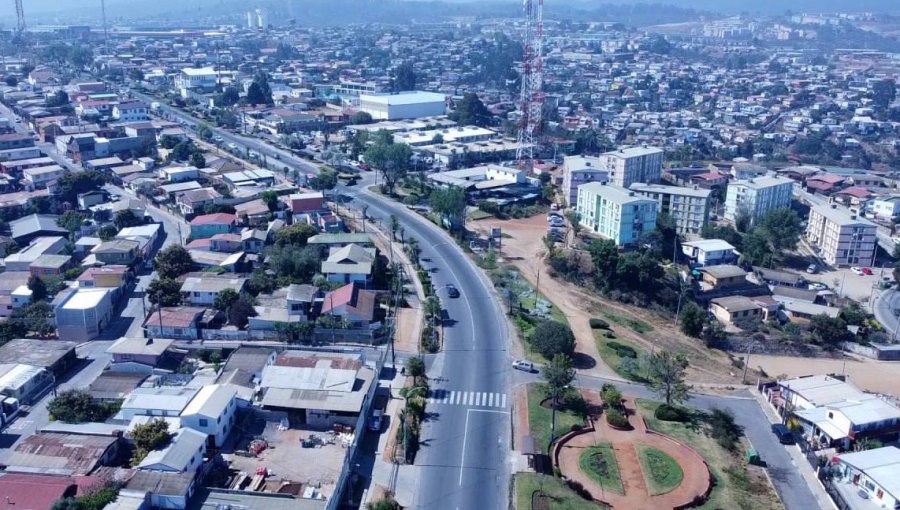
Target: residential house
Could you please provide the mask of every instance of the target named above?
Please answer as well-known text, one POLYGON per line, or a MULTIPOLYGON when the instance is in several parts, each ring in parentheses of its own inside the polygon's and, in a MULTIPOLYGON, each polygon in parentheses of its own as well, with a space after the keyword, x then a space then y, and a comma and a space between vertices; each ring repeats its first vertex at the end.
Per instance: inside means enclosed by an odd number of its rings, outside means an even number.
POLYGON ((185 302, 191 305, 212 305, 220 292, 226 289, 231 289, 238 293, 243 291, 247 281, 247 278, 214 276, 210 274, 209 276, 202 276, 198 277, 190 276, 185 279, 181 289, 181 293, 185 302))
POLYGON ((16 338, 0 346, 0 360, 6 363, 24 364, 46 369, 56 377, 60 378, 79 362, 76 353, 77 343, 73 341, 29 339, 16 338))
POLYGON ((0 367, 0 401, 9 398, 15 399, 24 404, 30 403, 44 393, 45 390, 53 384, 54 378, 46 368, 19 363, 2 363, 0 367))
POLYGON ((31 168, 23 170, 23 174, 25 182, 25 186, 28 190, 43 189, 48 187, 48 185, 55 182, 68 171, 57 165, 50 165, 41 167, 31 168))
POLYGON ((321 263, 321 271, 330 282, 341 283, 357 282, 365 285, 371 282, 373 268, 377 255, 376 248, 364 248, 358 245, 351 244, 340 248, 333 248, 327 259, 321 263))
POLYGON ((892 445, 868 450, 835 455, 830 462, 833 484, 840 496, 853 510, 875 508, 895 509, 900 507, 900 479, 897 475, 900 471, 900 448, 892 445))
POLYGON ((99 435, 39 432, 23 438, 4 458, 3 462, 8 472, 38 472, 51 468, 54 474, 68 476, 81 476, 88 475, 100 466, 111 466, 116 459, 121 445, 119 437, 112 435, 99 435))
POLYGON ((194 340, 200 338, 200 325, 203 319, 206 309, 198 307, 164 307, 148 316, 143 325, 145 336, 152 338, 164 338, 184 340, 194 340))
POLYGON ((140 258, 140 243, 136 241, 124 239, 113 239, 115 240, 106 241, 92 249, 91 252, 96 258, 100 262, 104 264, 131 266, 140 258))
POLYGON ((638 196, 635 192, 612 184, 594 182, 581 185, 578 192, 577 210, 581 224, 586 230, 612 240, 619 246, 634 245, 642 236, 655 228, 658 203, 654 200, 638 196))
POLYGON ((140 101, 128 101, 121 102, 113 106, 112 114, 112 118, 120 122, 138 122, 150 120, 149 114, 150 110, 149 105, 140 101))
POLYGON ((374 245, 371 235, 367 233, 354 232, 350 233, 325 233, 314 235, 307 240, 307 245, 324 246, 328 248, 337 247, 344 247, 350 244, 354 244, 365 247, 370 247, 374 245))
POLYGON ((93 206, 103 203, 107 201, 107 194, 102 191, 91 191, 84 193, 78 194, 77 197, 78 206, 80 210, 86 210, 93 206))
POLYGON ((137 416, 162 417, 178 417, 194 397, 199 390, 195 388, 167 386, 159 387, 141 387, 136 389, 127 396, 115 418, 121 420, 130 421, 137 416))
POLYGON ((188 428, 181 428, 175 432, 174 436, 169 444, 161 449, 150 451, 136 468, 141 471, 156 471, 174 473, 196 472, 203 463, 203 459, 207 450, 207 434, 188 428))
POLYGON ((739 327, 756 322, 761 321, 763 314, 763 309, 750 298, 738 295, 715 298, 710 300, 709 311, 719 322, 726 326, 733 325, 739 327))
POLYGON ((700 269, 701 277, 701 281, 710 288, 718 290, 728 288, 744 286, 748 284, 746 271, 739 267, 734 265, 716 265, 714 266, 706 266, 700 269))
POLYGON ((41 257, 45 255, 54 255, 62 253, 68 245, 68 241, 63 237, 38 237, 33 239, 29 245, 18 252, 8 255, 4 260, 5 267, 6 271, 21 271, 30 272, 32 264, 41 257))
POLYGON ((833 266, 859 265, 870 264, 874 259, 877 243, 877 225, 868 220, 838 209, 833 204, 815 206, 810 209, 809 219, 807 224, 806 235, 807 240, 820 249, 820 255, 824 261, 833 266))
POLYGON ((112 319, 113 307, 110 290, 105 288, 79 288, 71 291, 55 305, 55 317, 59 336, 68 340, 83 342, 96 338, 112 319))
POLYGON ((340 318, 349 322, 355 326, 367 326, 374 318, 377 295, 375 291, 364 289, 360 283, 352 282, 326 294, 322 302, 321 314, 340 318))
POLYGON ((891 220, 899 215, 900 215, 900 196, 879 197, 872 201, 872 213, 876 219, 883 220, 891 220))
POLYGON ((37 237, 46 236, 56 236, 67 237, 70 233, 64 228, 57 224, 58 215, 33 214, 9 222, 9 226, 11 233, 11 237, 20 245, 29 243, 37 237))
POLYGON ((682 254, 690 259, 692 265, 700 266, 730 264, 737 262, 738 256, 734 247, 724 240, 718 239, 702 239, 697 241, 687 241, 681 243, 682 254))
POLYGON ((375 377, 374 370, 365 364, 361 356, 348 354, 320 353, 289 351, 279 355, 274 363, 263 368, 260 386, 262 395, 261 403, 264 408, 287 410, 296 414, 301 422, 311 427, 331 429, 335 424, 351 425, 356 423, 366 401, 366 396, 375 377))
POLYGON ((236 215, 225 213, 214 213, 195 217, 190 223, 191 233, 191 237, 195 239, 212 237, 213 235, 221 233, 230 233, 234 228, 237 222, 236 215))
POLYGON ((241 251, 254 254, 262 252, 268 238, 268 235, 266 231, 249 228, 245 228, 240 234, 241 240, 241 251))
POLYGON ((210 238, 210 249, 215 252, 234 253, 242 250, 242 240, 240 234, 228 233, 216 234, 210 238))
POLYGON ((220 193, 213 188, 201 188, 195 190, 187 191, 176 196, 176 202, 183 215, 188 215, 197 214, 202 211, 207 207, 220 203, 223 197, 220 193))
POLYGON ((295 216, 313 213, 325 209, 324 202, 324 194, 320 192, 311 192, 309 193, 301 193, 289 195, 287 198, 290 210, 295 216))
POLYGON ((182 426, 207 435, 209 446, 222 447, 229 434, 234 428, 238 404, 237 391, 233 385, 227 385, 214 384, 203 386, 181 414, 181 420, 182 426))
POLYGON ((123 372, 152 373, 154 368, 160 367, 164 364, 167 357, 171 356, 170 349, 175 340, 171 338, 137 338, 122 337, 105 350, 113 357, 109 369, 116 372, 123 372))
POLYGON ((126 510, 141 509, 142 505, 149 504, 149 508, 168 510, 185 510, 196 488, 197 474, 189 471, 176 473, 171 472, 136 470, 133 474, 124 484, 119 494, 117 501, 122 499, 123 495, 136 500, 133 506, 116 507, 110 510, 126 510))
POLYGON ((0 274, 0 317, 9 317, 12 313, 12 311, 31 302, 31 292, 27 285, 30 275, 29 271, 5 271, 0 274), (16 298, 18 293, 22 293, 19 299, 16 298))
POLYGON ((42 254, 29 264, 29 269, 30 273, 36 276, 58 276, 63 275, 68 268, 72 266, 72 257, 69 255, 55 254, 42 254))

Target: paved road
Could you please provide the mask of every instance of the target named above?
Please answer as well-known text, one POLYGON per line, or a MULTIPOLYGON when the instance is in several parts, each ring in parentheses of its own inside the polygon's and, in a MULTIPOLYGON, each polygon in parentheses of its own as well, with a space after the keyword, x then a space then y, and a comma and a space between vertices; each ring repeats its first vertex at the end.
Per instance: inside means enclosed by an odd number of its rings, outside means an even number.
POLYGON ((891 334, 894 339, 898 336, 900 325, 900 292, 893 290, 887 290, 876 294, 873 304, 873 312, 878 322, 884 326, 887 332, 891 334))

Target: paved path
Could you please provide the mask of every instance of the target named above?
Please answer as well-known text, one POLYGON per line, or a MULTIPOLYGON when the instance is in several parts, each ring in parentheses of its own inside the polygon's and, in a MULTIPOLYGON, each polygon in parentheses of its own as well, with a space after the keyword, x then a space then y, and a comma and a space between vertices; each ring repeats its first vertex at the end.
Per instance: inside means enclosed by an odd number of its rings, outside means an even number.
MULTIPOLYGON (((629 412, 629 422, 634 430, 617 430, 609 426, 603 416, 599 416, 594 424, 595 429, 591 432, 575 436, 560 447, 559 466, 564 476, 578 481, 596 498, 608 504, 614 509, 652 509, 675 508, 689 503, 707 492, 710 481, 709 472, 702 458, 690 448, 662 435, 648 432, 642 419, 637 413, 631 400, 625 404, 629 412), (680 485, 667 493, 651 495, 636 452, 639 446, 647 446, 661 450, 677 461, 683 470, 684 477, 680 485), (624 489, 624 495, 607 490, 580 469, 579 462, 583 451, 599 443, 612 443, 624 489)), ((587 400, 599 403, 599 396, 594 392, 582 392, 587 400)))

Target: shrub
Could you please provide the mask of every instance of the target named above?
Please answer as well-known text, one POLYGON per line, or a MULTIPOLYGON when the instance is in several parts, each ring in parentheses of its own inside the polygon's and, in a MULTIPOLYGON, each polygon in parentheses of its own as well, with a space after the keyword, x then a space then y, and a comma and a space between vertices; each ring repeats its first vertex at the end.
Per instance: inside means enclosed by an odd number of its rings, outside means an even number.
POLYGON ((619 342, 608 342, 608 347, 613 350, 617 353, 619 357, 624 358, 637 358, 637 351, 633 347, 618 343, 619 342))
POLYGON ((676 422, 685 422, 688 418, 686 411, 680 407, 662 404, 655 410, 654 414, 655 418, 663 421, 676 422))
POLYGON ((616 335, 611 331, 607 331, 604 333, 604 337, 608 339, 615 339, 616 337, 616 335))
POLYGON ((627 418, 623 412, 619 410, 614 408, 609 408, 606 413, 606 419, 608 424, 614 427, 619 428, 628 428, 630 425, 627 418))
POLYGON ((589 321, 590 327, 593 329, 609 329, 610 326, 608 322, 598 318, 591 318, 589 321))
POLYGON ((593 499, 593 498, 589 491, 578 481, 569 479, 566 483, 570 489, 571 489, 575 492, 581 497, 589 501, 593 499))

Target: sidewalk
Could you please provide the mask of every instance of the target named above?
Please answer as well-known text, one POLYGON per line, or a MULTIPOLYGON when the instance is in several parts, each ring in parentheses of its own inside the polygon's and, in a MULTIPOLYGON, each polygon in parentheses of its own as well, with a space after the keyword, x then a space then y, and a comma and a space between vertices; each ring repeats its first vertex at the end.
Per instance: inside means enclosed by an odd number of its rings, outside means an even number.
POLYGON ((364 505, 369 502, 371 496, 377 496, 377 491, 373 490, 376 485, 381 487, 392 493, 396 501, 406 508, 411 508, 415 500, 418 474, 414 465, 401 465, 390 462, 385 450, 391 443, 390 438, 395 437, 399 414, 404 401, 399 392, 405 383, 406 377, 400 374, 399 369, 391 381, 380 381, 382 386, 389 384, 391 389, 391 398, 388 403, 384 414, 389 420, 389 428, 380 435, 375 455, 375 462, 373 466, 371 483, 364 505))
MULTIPOLYGON (((799 446, 795 445, 785 445, 785 449, 791 457, 792 463, 795 466, 814 495, 820 508, 824 510, 838 510, 838 508, 825 490, 824 487, 818 479, 816 474, 805 457, 799 446)), ((752 389, 751 392, 757 400, 767 417, 771 423, 781 423, 781 420, 769 403, 764 399, 762 394, 752 389)))

